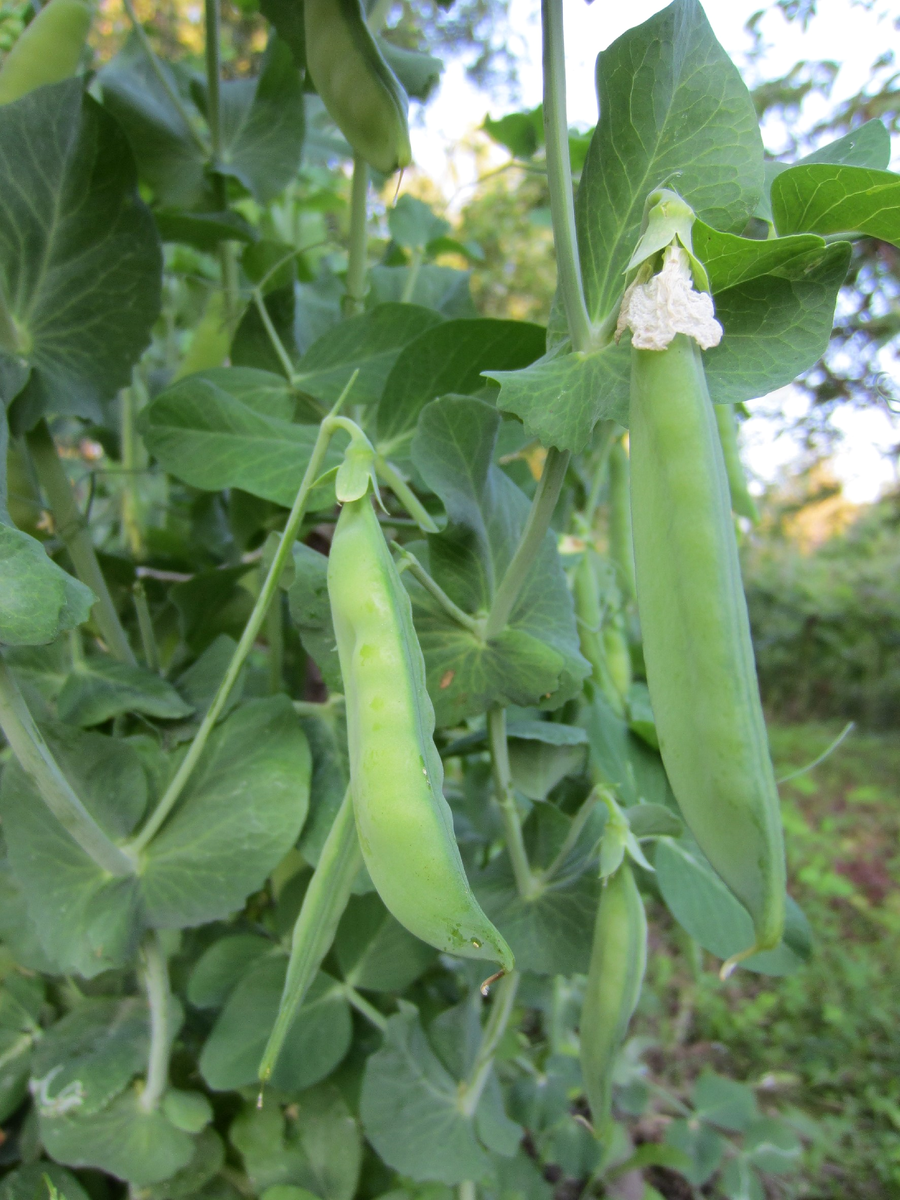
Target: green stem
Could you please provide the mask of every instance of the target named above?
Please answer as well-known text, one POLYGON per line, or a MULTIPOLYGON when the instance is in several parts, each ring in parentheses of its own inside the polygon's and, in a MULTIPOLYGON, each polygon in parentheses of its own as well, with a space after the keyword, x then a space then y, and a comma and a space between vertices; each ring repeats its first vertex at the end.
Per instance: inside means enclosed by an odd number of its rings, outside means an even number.
POLYGON ((204 0, 205 22, 205 55, 207 82, 207 122, 210 132, 213 170, 217 169, 220 163, 222 147, 221 134, 220 97, 221 64, 220 53, 220 11, 219 0, 204 0))
POLYGON ((288 1032, 325 955, 330 948, 339 922, 349 900, 353 883, 362 864, 362 857, 356 830, 351 793, 349 786, 321 852, 319 860, 309 884, 293 932, 291 955, 279 1010, 259 1068, 259 1079, 265 1083, 271 1075, 288 1032))
POLYGON ((494 997, 490 1014, 484 1030, 474 1065, 462 1092, 460 1107, 465 1116, 474 1116, 490 1074, 497 1049, 506 1029, 512 1010, 520 978, 519 972, 514 971, 500 978, 494 989, 494 997))
MULTIPOLYGON (((224 299, 225 321, 230 334, 235 330, 239 314, 240 298, 235 244, 230 241, 223 241, 219 248, 221 276, 224 299)), ((216 176, 221 181, 220 192, 222 210, 228 210, 227 195, 223 176, 216 176)))
POLYGON ((477 1200, 476 1184, 470 1180, 465 1180, 459 1184, 457 1200, 477 1200))
POLYGON ((535 883, 530 867, 513 790, 508 753, 505 710, 501 708, 490 708, 486 716, 496 798, 499 806, 506 836, 507 846, 519 895, 525 901, 532 899, 535 893, 535 883))
POLYGON ((223 709, 260 630, 306 512, 309 496, 321 470, 332 434, 344 420, 336 415, 348 394, 346 388, 329 416, 322 421, 318 436, 292 509, 287 520, 279 546, 226 673, 185 757, 153 814, 132 844, 132 849, 138 851, 145 847, 162 825, 178 800, 205 747, 207 741, 223 709))
POLYGON ((343 696, 333 692, 325 702, 296 701, 292 702, 294 710, 299 716, 327 720, 331 720, 334 708, 343 704, 343 696))
POLYGON ((266 617, 266 638, 268 649, 268 664, 269 692, 273 695, 283 692, 283 662, 284 652, 283 619, 281 596, 276 595, 268 610, 266 617))
POLYGON ((144 982, 147 994, 150 1013, 151 1038, 145 1087, 138 1102, 144 1112, 151 1112, 157 1108, 168 1086, 170 1046, 170 1017, 171 995, 166 957, 161 944, 159 932, 155 930, 147 934, 142 949, 144 982))
POLYGON ((495 593, 485 628, 485 639, 497 637, 506 626, 526 580, 539 554, 556 506, 569 462, 569 452, 550 448, 547 453, 542 474, 517 548, 495 593))
POLYGON ((133 584, 132 589, 141 639, 144 659, 149 670, 156 672, 160 672, 160 659, 145 589, 142 582, 138 580, 133 584))
POLYGON ((267 310, 264 298, 259 288, 255 286, 252 290, 252 299, 264 328, 283 371, 288 381, 293 383, 295 379, 294 366, 267 310))
POLYGON ((431 533, 439 533, 439 527, 403 478, 397 467, 379 454, 375 460, 375 468, 379 479, 394 492, 396 496, 424 532, 431 533))
POLYGON ((589 531, 593 529, 593 523, 600 496, 607 474, 608 463, 616 428, 616 422, 609 420, 598 422, 593 441, 594 449, 593 462, 594 466, 590 490, 583 515, 583 520, 589 531))
POLYGON ((546 885, 558 872, 574 848, 597 802, 598 797, 593 789, 573 817, 567 834, 557 854, 548 867, 538 874, 541 882, 546 885))
POLYGON ((400 298, 401 303, 411 303, 423 259, 423 250, 419 247, 415 247, 411 252, 411 257, 408 272, 400 298))
POLYGON ((367 255, 367 213, 368 167, 364 159, 355 153, 353 161, 348 262, 346 281, 345 314, 351 316, 361 313, 364 309, 366 285, 367 255))
POLYGON ((141 519, 141 499, 137 481, 137 473, 144 465, 141 442, 136 428, 136 399, 134 388, 128 386, 120 394, 121 416, 120 455, 124 477, 123 481, 121 514, 124 539, 133 557, 139 559, 144 557, 145 549, 141 519))
POLYGON ((483 624, 459 608, 430 575, 411 552, 395 543, 390 543, 401 563, 401 569, 407 569, 410 573, 429 593, 437 602, 446 614, 481 640, 483 624))
POLYGON ((92 542, 46 421, 42 419, 25 437, 39 480, 47 499, 56 527, 68 550, 78 576, 97 596, 94 615, 102 636, 113 656, 123 662, 134 665, 136 661, 114 606, 92 542))
POLYGON ((138 19, 131 0, 123 0, 125 9, 140 45, 156 77, 170 101, 181 117, 190 136, 205 158, 210 153, 210 149, 192 122, 190 114, 177 91, 173 86, 162 65, 153 50, 146 33, 138 19))
POLYGON ((592 346, 592 327, 586 304, 579 261, 567 125, 565 61, 562 0, 542 0, 543 66, 543 103, 548 181, 552 222, 560 292, 567 319, 573 350, 587 352, 592 346))
POLYGON ((377 1028, 382 1032, 386 1030, 388 1018, 363 997, 352 985, 344 983, 343 992, 350 1003, 377 1028))
POLYGON ((135 863, 107 835, 87 810, 62 772, 36 725, 14 678, 5 661, 0 655, 0 727, 21 767, 37 789, 47 806, 73 839, 100 869, 114 876, 126 876, 135 874, 135 863))
POLYGON ((20 342, 19 333, 17 329, 2 288, 0 288, 0 347, 13 356, 18 356, 20 352, 20 342))

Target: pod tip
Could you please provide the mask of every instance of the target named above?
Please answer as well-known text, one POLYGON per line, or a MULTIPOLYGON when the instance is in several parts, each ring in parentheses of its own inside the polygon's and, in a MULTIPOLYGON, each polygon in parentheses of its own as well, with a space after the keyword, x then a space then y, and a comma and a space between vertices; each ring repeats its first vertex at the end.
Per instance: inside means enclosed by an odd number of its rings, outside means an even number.
POLYGON ((719 977, 722 982, 726 981, 733 973, 740 963, 757 953, 761 948, 755 941, 750 947, 729 957, 722 965, 719 972, 719 977))

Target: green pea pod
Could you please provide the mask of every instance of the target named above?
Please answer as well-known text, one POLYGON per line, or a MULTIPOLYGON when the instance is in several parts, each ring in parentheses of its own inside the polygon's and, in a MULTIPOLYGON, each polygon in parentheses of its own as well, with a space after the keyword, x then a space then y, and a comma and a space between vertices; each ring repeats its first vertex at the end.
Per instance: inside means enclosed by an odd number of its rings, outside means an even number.
POLYGON ((629 487, 630 468, 628 456, 621 441, 616 441, 610 449, 609 462, 609 540, 610 556, 616 567, 619 586, 628 599, 633 600, 635 595, 634 560, 629 487))
POLYGON ((343 504, 332 543, 326 576, 345 691, 352 796, 360 845, 371 879, 389 911, 414 935, 444 952, 499 962, 507 972, 515 962, 507 943, 484 914, 470 888, 454 836, 451 812, 442 792, 443 768, 433 740, 434 710, 426 689, 424 661, 413 625, 411 603, 397 572, 368 496, 343 504))
POLYGON ((617 1054, 626 1036, 629 1023, 639 998, 646 964, 647 925, 644 906, 629 864, 625 859, 605 884, 596 916, 591 954, 580 1024, 580 1055, 584 1085, 597 1135, 602 1135, 611 1113, 612 1076, 617 1054))
POLYGON ((694 339, 680 332, 663 350, 632 349, 630 424, 632 504, 637 592, 648 681, 663 761, 685 820, 716 871, 748 910, 754 922, 756 942, 747 952, 774 947, 782 936, 785 902, 785 867, 778 797, 763 718, 720 439, 698 347, 694 339))
POLYGON ((760 517, 754 500, 749 492, 738 445, 735 416, 732 405, 716 404, 715 411, 729 486, 732 510, 735 514, 748 518, 755 524, 760 517))
POLYGON ((367 25, 360 0, 304 0, 304 20, 307 64, 311 78, 327 110, 356 153, 382 174, 388 175, 411 163, 411 152, 407 119, 408 97, 378 48, 367 25))
POLYGON ((60 82, 76 74, 90 27, 92 13, 90 6, 80 0, 49 0, 17 40, 0 68, 0 104, 12 102, 41 86, 60 82))
POLYGON ((224 293, 217 289, 210 294, 203 314, 195 329, 184 357, 172 381, 178 380, 197 372, 222 366, 228 355, 231 338, 228 323, 224 293))
MULTIPOLYGON (((587 545, 575 572, 573 582, 573 594, 581 652, 591 665, 591 678, 618 716, 624 715, 624 700, 631 682, 629 677, 623 689, 621 651, 616 642, 614 631, 608 626, 608 617, 603 608, 595 560, 596 552, 587 545)), ((626 644, 624 653, 628 655, 626 644)))

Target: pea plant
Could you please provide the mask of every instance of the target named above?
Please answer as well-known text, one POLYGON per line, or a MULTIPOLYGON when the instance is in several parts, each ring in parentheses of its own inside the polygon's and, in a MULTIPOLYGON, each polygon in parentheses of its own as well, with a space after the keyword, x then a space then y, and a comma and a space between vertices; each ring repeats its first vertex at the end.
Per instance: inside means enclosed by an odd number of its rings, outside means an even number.
POLYGON ((492 124, 496 139, 546 172, 559 277, 549 326, 477 316, 468 287, 477 252, 420 199, 395 195, 394 172, 410 163, 406 95, 425 97, 441 68, 430 54, 396 48, 354 0, 262 0, 270 35, 258 77, 223 78, 218 0, 205 0, 206 69, 160 58, 129 4, 132 35, 114 59, 88 71, 90 8, 81 0, 48 0, 0 65, 0 562, 0 726, 4 732, 0 880, 0 1197, 322 1200, 449 1195, 548 1200, 561 1179, 570 1193, 656 1199, 669 1182, 736 1200, 788 1193, 803 1149, 795 1131, 741 1083, 707 1072, 683 1095, 665 1091, 647 1072, 645 1039, 629 1035, 648 959, 648 910, 731 971, 786 976, 811 954, 809 923, 788 893, 777 794, 759 696, 735 539, 756 513, 741 470, 732 407, 789 383, 823 354, 855 240, 871 236, 900 246, 900 177, 889 172, 889 134, 876 119, 795 164, 766 161, 752 99, 695 0, 676 0, 597 58, 598 119, 573 187, 560 0, 542 0, 543 109, 492 124))

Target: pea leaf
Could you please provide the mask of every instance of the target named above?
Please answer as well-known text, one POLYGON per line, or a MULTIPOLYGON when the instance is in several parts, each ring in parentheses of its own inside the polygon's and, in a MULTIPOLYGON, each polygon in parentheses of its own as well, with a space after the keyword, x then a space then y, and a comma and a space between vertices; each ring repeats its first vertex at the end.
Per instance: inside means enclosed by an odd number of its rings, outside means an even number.
POLYGON ((33 1058, 32 1049, 41 1037, 40 1018, 45 999, 43 983, 14 973, 7 976, 0 991, 0 1086, 0 1120, 6 1121, 20 1106, 27 1095, 33 1058))
POLYGON ((391 915, 374 892, 364 896, 352 897, 336 933, 334 949, 344 980, 353 987, 364 990, 385 991, 403 991, 421 975, 436 959, 436 952, 404 929, 391 915))
POLYGON ((192 1005, 202 1008, 220 1008, 241 979, 260 957, 271 951, 273 942, 257 934, 240 933, 220 938, 205 950, 195 962, 188 980, 187 997, 192 1005))
POLYGON ((33 1200, 37 1197, 45 1197, 47 1190, 46 1179, 60 1192, 60 1200, 89 1200, 88 1194, 73 1175, 62 1167, 46 1160, 19 1166, 5 1176, 0 1184, 0 1200, 33 1200))
MULTIPOLYGON (((407 580, 413 603, 414 618, 424 654, 428 688, 436 710, 438 724, 454 724, 466 716, 482 712, 493 703, 556 706, 578 692, 589 665, 580 655, 571 599, 552 535, 547 533, 504 632, 488 642, 454 622, 419 585, 407 580)), ((428 536, 429 564, 433 577, 459 606, 470 613, 486 613, 505 569, 514 552, 530 507, 526 497, 492 460, 500 419, 496 411, 479 399, 446 396, 424 408, 412 446, 413 461, 425 481, 443 501, 450 519, 444 533, 428 536)))
MULTIPOLYGON (((149 1200, 188 1200, 192 1197, 205 1195, 203 1188, 217 1175, 224 1163, 224 1146, 222 1140, 214 1130, 206 1128, 195 1139, 193 1156, 187 1164, 166 1180, 147 1189, 149 1200)), ((173 1094, 170 1090, 166 1098, 173 1094)))
POLYGON ((161 253, 151 214, 138 197, 133 161, 121 129, 93 99, 83 94, 80 80, 40 88, 0 110, 0 283, 13 324, 0 358, 24 362, 32 371, 17 406, 19 421, 28 426, 46 412, 74 414, 100 421, 104 403, 130 382, 131 368, 147 344, 160 306, 161 253))
POLYGON ((343 688, 327 589, 327 556, 299 542, 293 549, 294 578, 288 590, 290 612, 305 648, 315 661, 330 692, 342 693, 343 688))
POLYGON ((0 643, 9 646, 44 645, 54 641, 62 632, 76 627, 87 620, 96 598, 89 588, 63 570, 50 559, 40 542, 0 519, 0 643))
POLYGON ((77 665, 67 678, 59 695, 57 709, 60 719, 83 727, 100 724, 119 714, 140 713, 146 716, 170 720, 189 716, 194 709, 183 700, 172 686, 155 673, 143 667, 115 662, 104 658, 92 657, 77 665))
POLYGON ((780 173, 772 184, 772 209, 776 226, 781 234, 811 232, 823 235, 857 231, 900 246, 900 176, 892 172, 850 165, 819 162, 799 164, 780 173))

